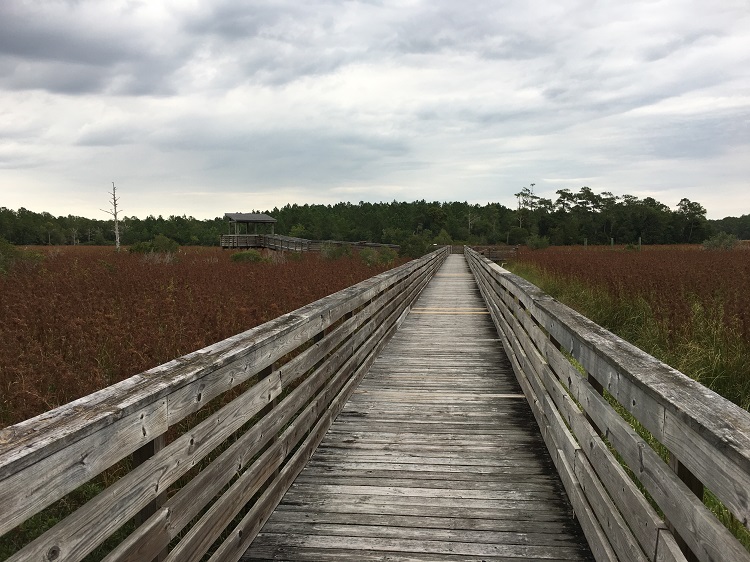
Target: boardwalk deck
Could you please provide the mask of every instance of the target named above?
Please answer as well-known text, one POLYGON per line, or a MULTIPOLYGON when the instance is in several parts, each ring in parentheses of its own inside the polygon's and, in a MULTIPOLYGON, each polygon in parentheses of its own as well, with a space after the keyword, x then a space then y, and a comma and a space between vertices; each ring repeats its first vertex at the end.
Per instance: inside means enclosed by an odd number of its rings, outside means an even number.
POLYGON ((530 411, 513 374, 476 285, 462 255, 451 255, 415 304, 409 316, 368 373, 309 462, 251 546, 242 560, 379 560, 402 561, 445 560, 591 560, 591 556, 530 411))

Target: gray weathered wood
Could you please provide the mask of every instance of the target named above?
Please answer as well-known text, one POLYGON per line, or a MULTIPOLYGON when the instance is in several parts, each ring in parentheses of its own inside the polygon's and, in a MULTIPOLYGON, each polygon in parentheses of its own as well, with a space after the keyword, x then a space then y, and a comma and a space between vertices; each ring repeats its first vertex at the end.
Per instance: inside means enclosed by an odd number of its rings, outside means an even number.
MULTIPOLYGON (((529 283, 497 267, 469 250, 468 259, 519 377, 523 389, 532 404, 543 403, 543 413, 534 411, 546 442, 570 463, 571 451, 576 455, 575 472, 586 484, 585 488, 568 478, 569 494, 579 493, 588 498, 607 529, 608 512, 627 521, 634 535, 612 532, 613 545, 623 559, 640 556, 634 537, 649 560, 663 555, 674 558, 674 538, 618 465, 596 432, 601 431, 629 465, 700 560, 750 560, 750 555, 727 531, 591 384, 596 381, 676 455, 684 464, 712 489, 745 524, 750 488, 750 415, 555 301, 529 283), (556 348, 560 345, 573 355, 593 378, 590 384, 556 348), (573 444, 565 437, 569 427, 582 447, 573 444), (567 423, 555 423, 558 410, 567 423), (582 405, 583 413, 572 401, 568 393, 582 405)), ((598 532, 588 538, 595 543, 598 532)))
POLYGON ((163 449, 158 453, 110 486, 106 492, 98 495, 10 558, 10 562, 32 559, 42 560, 51 549, 56 549, 67 562, 81 560, 125 521, 133 516, 205 456, 281 392, 280 378, 268 377, 163 449))
MULTIPOLYGON (((446 251, 439 251, 323 299, 273 321, 173 361, 33 419, 0 431, 0 526, 7 530, 147 443, 224 392, 261 376, 247 392, 178 438, 10 559, 42 558, 51 552, 66 560, 79 560, 223 441, 281 393, 282 387, 303 377, 300 393, 286 403, 295 413, 313 394, 346 358, 360 362, 391 328, 416 297, 444 258, 446 251), (301 346, 305 351, 275 373, 263 378, 264 369, 301 346), (327 336, 310 347, 307 342, 325 330, 327 336), (318 378, 306 372, 317 363, 318 378)), ((186 506, 187 496, 178 492, 113 553, 114 559, 152 558, 166 545, 164 537, 177 534, 171 526, 188 522, 175 508, 186 506)), ((231 446, 220 457, 231 478, 254 454, 291 418, 273 409, 247 433, 245 452, 231 446)), ((206 492, 192 495, 197 502, 184 512, 199 510, 212 497, 206 492)), ((202 479, 204 483, 217 472, 209 465, 202 479)), ((299 437, 308 430, 301 425, 295 432, 299 437)))
POLYGON ((0 483, 0 536, 29 517, 97 475, 110 466, 136 450, 167 430, 167 402, 163 399, 157 402, 148 404, 142 409, 131 414, 83 440, 74 443, 67 448, 56 452, 26 469, 10 475, 0 483))
MULTIPOLYGON (((375 548, 390 559, 408 559, 410 555, 457 559, 498 559, 511 554, 589 560, 587 551, 542 441, 530 425, 531 415, 488 316, 476 314, 482 303, 463 259, 456 255, 437 273, 385 351, 381 353, 313 455, 289 489, 246 554, 247 559, 275 557, 304 559, 316 552, 325 559, 365 559, 369 554, 356 548, 375 548)), ((250 515, 230 540, 214 558, 223 559, 257 531, 255 515, 250 515)))

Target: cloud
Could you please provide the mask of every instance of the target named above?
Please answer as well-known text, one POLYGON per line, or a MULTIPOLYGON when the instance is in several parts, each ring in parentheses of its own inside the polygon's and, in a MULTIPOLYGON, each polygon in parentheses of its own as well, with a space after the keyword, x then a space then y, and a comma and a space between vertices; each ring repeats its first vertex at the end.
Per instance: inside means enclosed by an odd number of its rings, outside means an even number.
POLYGON ((89 93, 140 95, 148 93, 163 93, 170 90, 170 77, 190 56, 190 49, 183 49, 183 40, 174 33, 173 20, 170 15, 143 3, 115 2, 68 2, 43 0, 31 3, 7 2, 0 5, 0 39, 0 87, 19 90, 40 89, 70 95, 89 93))
POLYGON ((334 202, 338 196, 369 200, 394 197, 501 202, 512 207, 517 189, 536 180, 538 192, 548 197, 561 187, 579 188, 579 180, 594 188, 658 194, 684 188, 686 197, 698 200, 707 184, 734 197, 750 171, 740 148, 749 145, 750 84, 749 17, 744 2, 732 0, 710 5, 698 0, 595 2, 589 0, 476 2, 469 6, 447 0, 354 2, 238 1, 40 0, 0 4, 0 190, 13 183, 13 197, 5 205, 65 205, 117 179, 130 187, 131 208, 180 203, 185 209, 155 209, 149 212, 199 214, 208 206, 201 192, 230 203, 244 188, 272 207, 297 200, 334 202), (44 191, 51 178, 68 199, 44 191), (184 198, 157 197, 156 193, 192 193, 184 198))

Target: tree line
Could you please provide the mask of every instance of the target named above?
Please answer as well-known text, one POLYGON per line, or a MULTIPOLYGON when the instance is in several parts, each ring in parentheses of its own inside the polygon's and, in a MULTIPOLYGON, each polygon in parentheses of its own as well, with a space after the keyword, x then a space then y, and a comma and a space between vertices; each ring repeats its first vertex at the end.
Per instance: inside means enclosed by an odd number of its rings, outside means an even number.
MULTIPOLYGON (((518 205, 513 209, 497 203, 482 205, 463 202, 392 202, 324 205, 292 204, 264 211, 278 220, 275 233, 320 240, 368 241, 426 248, 430 244, 466 243, 474 245, 495 244, 523 244, 531 237, 543 238, 553 245, 632 243, 654 244, 699 243, 718 232, 733 234, 742 239, 750 239, 750 214, 711 221, 706 218, 706 210, 701 204, 684 198, 673 209, 650 197, 642 199, 631 195, 616 196, 608 192, 597 194, 586 186, 575 192, 568 189, 557 190, 555 200, 540 197, 533 193, 533 185, 516 194, 518 205)), ((113 221, 93 219, 72 215, 56 217, 47 212, 38 213, 22 208, 16 211, 0 206, 0 237, 18 245, 114 244, 113 221)), ((124 216, 119 226, 122 243, 126 245, 149 241, 158 235, 167 236, 182 245, 217 245, 221 234, 229 232, 228 221, 221 217, 203 220, 192 217, 172 215, 168 217, 150 215, 143 219, 124 216)))

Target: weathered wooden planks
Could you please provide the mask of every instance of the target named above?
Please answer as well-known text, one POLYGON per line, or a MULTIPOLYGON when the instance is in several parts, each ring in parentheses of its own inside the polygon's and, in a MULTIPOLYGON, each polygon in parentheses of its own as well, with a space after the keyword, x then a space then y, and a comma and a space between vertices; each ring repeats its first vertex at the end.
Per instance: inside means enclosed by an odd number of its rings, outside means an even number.
POLYGON ((750 485, 750 415, 555 301, 534 286, 467 250, 467 256, 517 373, 574 504, 597 558, 610 559, 615 551, 620 560, 684 560, 665 521, 659 517, 608 449, 612 446, 646 488, 697 560, 750 561, 750 555, 703 505, 687 485, 670 468, 600 392, 603 388, 642 424, 715 493, 746 526, 750 485), (578 360, 589 376, 583 376, 558 349, 558 345, 578 360), (606 435, 606 444, 597 432, 606 435))
POLYGON ((566 500, 546 449, 462 256, 451 256, 428 286, 397 333, 363 379, 325 437, 252 544, 242 560, 267 559, 304 560, 510 560, 589 560, 590 554, 566 500))

